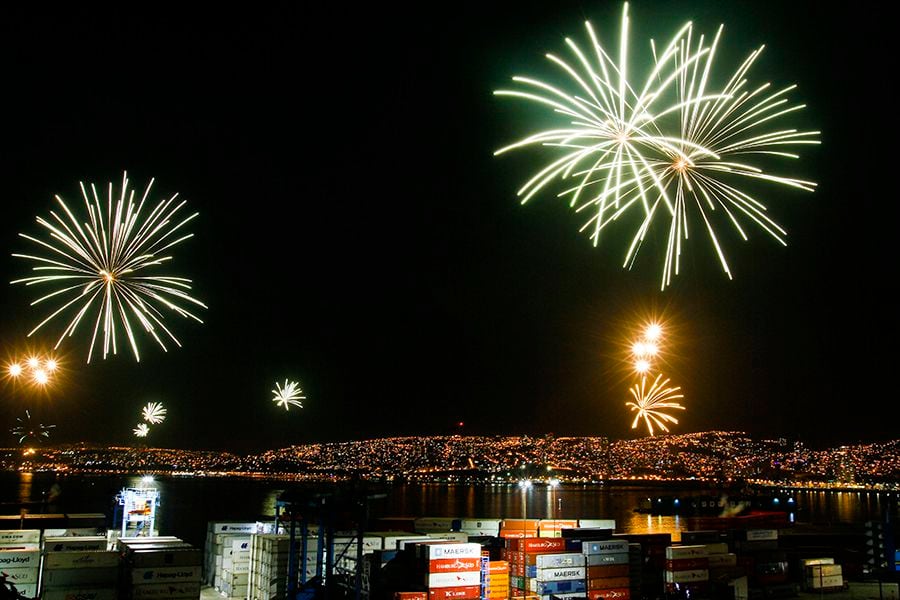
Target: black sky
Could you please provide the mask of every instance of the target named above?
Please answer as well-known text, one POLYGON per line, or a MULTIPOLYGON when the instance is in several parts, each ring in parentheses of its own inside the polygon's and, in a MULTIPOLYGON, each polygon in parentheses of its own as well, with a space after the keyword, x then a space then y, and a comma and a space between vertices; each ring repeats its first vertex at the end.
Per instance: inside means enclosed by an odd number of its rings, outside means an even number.
MULTIPOLYGON (((0 24, 3 122, 0 162, 3 178, 0 270, 6 282, 27 273, 27 265, 8 254, 29 249, 17 232, 38 233, 33 217, 49 213, 54 193, 77 201, 78 181, 118 181, 124 168, 137 184, 156 176, 158 193, 180 192, 200 214, 193 239, 178 249, 172 270, 195 279, 195 293, 209 305, 204 325, 171 321, 185 347, 164 354, 145 339, 139 366, 127 353, 85 366, 88 330, 63 344, 68 379, 44 397, 7 385, 0 393, 0 425, 6 430, 26 407, 57 427, 56 441, 128 442, 141 404, 163 400, 171 418, 153 432, 150 444, 239 450, 397 434, 446 433, 461 419, 467 432, 632 436, 624 404, 630 379, 623 370, 621 343, 642 316, 662 313, 675 332, 666 371, 685 391, 688 409, 677 432, 723 428, 800 438, 814 445, 896 437, 896 426, 884 415, 893 405, 891 344, 895 336, 896 204, 890 149, 895 131, 887 82, 896 65, 889 49, 894 33, 875 5, 859 4, 852 15, 834 12, 815 2, 638 2, 631 5, 634 53, 646 53, 646 39, 669 35, 690 17, 706 32, 725 22, 722 70, 765 42, 767 50, 752 72, 754 81, 801 85, 792 98, 810 105, 796 123, 822 130, 823 147, 806 152, 790 174, 820 183, 814 195, 767 187, 764 196, 774 216, 790 233, 787 249, 754 231, 750 243, 726 240, 735 280, 724 277, 705 238, 692 239, 680 278, 664 294, 658 291, 660 254, 651 247, 631 272, 620 269, 628 232, 612 233, 596 250, 577 230, 582 221, 548 193, 520 207, 514 193, 539 162, 534 151, 494 159, 493 150, 530 132, 543 112, 491 94, 516 74, 551 74, 544 52, 563 52, 565 35, 583 42, 585 17, 611 42, 617 41, 619 2, 493 2, 430 5, 313 6, 205 11, 130 5, 107 11, 73 8, 6 15, 0 24), (301 379, 309 398, 303 410, 284 415, 268 400, 275 378, 301 379)), ((29 308, 30 290, 7 286, 0 293, 0 346, 13 355, 43 313, 29 308)))

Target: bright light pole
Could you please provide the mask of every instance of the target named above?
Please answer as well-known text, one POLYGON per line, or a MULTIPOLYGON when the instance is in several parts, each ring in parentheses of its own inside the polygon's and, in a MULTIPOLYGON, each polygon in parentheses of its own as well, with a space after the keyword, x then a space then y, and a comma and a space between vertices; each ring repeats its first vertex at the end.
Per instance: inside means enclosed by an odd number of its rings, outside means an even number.
POLYGON ((522 508, 523 530, 523 540, 527 534, 527 492, 532 488, 532 483, 530 479, 524 479, 519 481, 518 485, 522 491, 522 508))

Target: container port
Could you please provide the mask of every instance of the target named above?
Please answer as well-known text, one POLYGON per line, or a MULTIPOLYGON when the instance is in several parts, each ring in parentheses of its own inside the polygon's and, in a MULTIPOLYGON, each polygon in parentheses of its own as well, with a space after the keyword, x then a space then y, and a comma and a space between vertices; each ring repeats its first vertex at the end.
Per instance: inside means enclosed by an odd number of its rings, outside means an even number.
POLYGON ((209 521, 201 548, 172 535, 159 535, 152 520, 154 495, 143 494, 145 504, 118 511, 112 524, 104 514, 24 514, 0 517, 0 565, 7 597, 14 587, 20 598, 51 600, 130 600, 218 598, 256 600, 337 598, 359 600, 655 600, 809 598, 898 600, 900 555, 894 547, 892 523, 869 521, 862 531, 793 525, 783 512, 753 512, 726 517, 688 516, 688 527, 677 540, 669 533, 642 533, 619 530, 616 521, 599 515, 576 519, 493 518, 464 515, 457 517, 369 517, 369 502, 378 495, 371 490, 339 488, 330 491, 304 489, 285 492, 276 499, 274 520, 209 521))

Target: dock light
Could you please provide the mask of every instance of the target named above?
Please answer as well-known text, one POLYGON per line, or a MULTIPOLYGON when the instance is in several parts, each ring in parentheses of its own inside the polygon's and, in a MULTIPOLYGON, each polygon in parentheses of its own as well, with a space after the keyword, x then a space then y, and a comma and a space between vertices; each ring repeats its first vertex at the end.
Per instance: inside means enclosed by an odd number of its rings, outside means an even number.
POLYGON ((526 490, 531 488, 532 484, 531 480, 526 479, 524 480, 520 480, 518 484, 521 489, 526 490))
POLYGON ((17 377, 21 375, 23 368, 21 364, 17 363, 9 364, 8 372, 11 377, 17 377))
POLYGON ((657 323, 652 323, 648 325, 645 331, 645 338, 650 341, 655 341, 659 339, 662 334, 662 330, 661 326, 657 323))
POLYGON ((31 369, 35 369, 38 368, 39 364, 39 359, 36 357, 32 356, 27 359, 27 364, 31 369))
POLYGON ((640 359, 635 362, 635 371, 642 374, 648 372, 650 368, 650 362, 644 359, 640 359))
POLYGON ((676 506, 680 504, 680 500, 677 498, 675 499, 674 500, 674 505, 676 505, 676 506))
POLYGON ((141 478, 141 482, 142 484, 146 484, 148 485, 154 483, 154 477, 150 475, 146 475, 141 478))
POLYGON ((560 481, 558 479, 554 478, 550 479, 548 483, 551 488, 556 488, 560 485, 560 481))
POLYGON ((51 358, 46 361, 45 366, 46 371, 51 372, 51 373, 57 369, 58 365, 57 361, 51 358))

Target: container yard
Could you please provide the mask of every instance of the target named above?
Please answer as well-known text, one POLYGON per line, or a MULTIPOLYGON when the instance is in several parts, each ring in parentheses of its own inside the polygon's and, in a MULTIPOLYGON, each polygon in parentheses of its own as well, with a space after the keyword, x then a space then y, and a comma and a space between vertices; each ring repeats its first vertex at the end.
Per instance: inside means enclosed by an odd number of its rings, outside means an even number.
POLYGON ((808 598, 899 600, 897 575, 900 557, 880 523, 868 523, 864 543, 825 530, 797 530, 779 513, 760 513, 729 518, 695 517, 677 541, 669 534, 620 531, 615 520, 596 515, 583 519, 480 518, 476 516, 368 518, 366 497, 355 493, 345 497, 301 493, 279 497, 274 520, 209 521, 201 548, 172 535, 159 535, 145 510, 119 516, 127 525, 109 524, 103 514, 53 515, 24 515, 0 519, 0 567, 7 590, 14 586, 20 597, 48 600, 180 600, 205 598, 260 600, 331 598, 377 600, 653 600, 808 598))

